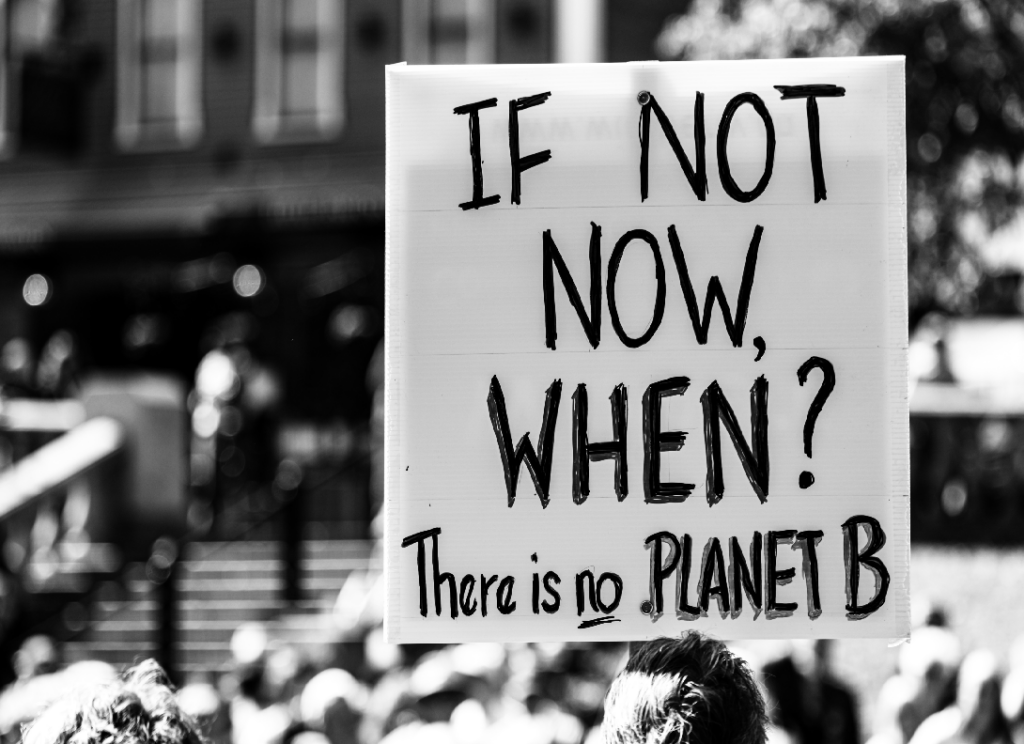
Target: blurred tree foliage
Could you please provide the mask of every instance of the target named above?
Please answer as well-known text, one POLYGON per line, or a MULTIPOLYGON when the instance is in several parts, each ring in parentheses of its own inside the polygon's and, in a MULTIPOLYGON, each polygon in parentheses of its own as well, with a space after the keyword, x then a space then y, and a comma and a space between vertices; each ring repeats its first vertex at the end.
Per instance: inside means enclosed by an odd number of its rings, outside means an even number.
MULTIPOLYGON (((657 43, 663 57, 679 59, 717 59, 902 54, 907 58, 908 217, 910 318, 912 328, 929 311, 958 314, 1007 309, 992 293, 1005 292, 1006 284, 998 275, 1001 270, 984 261, 979 250, 994 232, 1019 214, 1024 195, 1024 4, 1020 0, 694 0, 686 13, 668 20, 657 43)), ((1011 292, 1020 309, 1020 294, 1011 292)))

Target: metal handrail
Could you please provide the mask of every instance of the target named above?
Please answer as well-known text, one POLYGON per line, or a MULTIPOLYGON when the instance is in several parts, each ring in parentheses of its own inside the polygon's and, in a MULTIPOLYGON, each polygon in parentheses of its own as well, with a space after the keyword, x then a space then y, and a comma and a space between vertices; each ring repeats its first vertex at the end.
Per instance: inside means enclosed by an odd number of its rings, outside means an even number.
POLYGON ((116 455, 124 447, 125 437, 123 426, 113 418, 97 417, 79 425, 0 471, 0 521, 29 506, 116 455))
MULTIPOLYGON (((78 432, 75 442, 80 449, 75 462, 54 470, 46 478, 39 463, 49 460, 37 458, 29 463, 28 473, 33 477, 9 478, 5 487, 4 474, 8 471, 0 471, 0 520, 13 511, 3 509, 9 503, 14 511, 31 503, 112 456, 123 446, 124 436, 119 424, 111 419, 92 419, 16 463, 20 465, 36 455, 40 451, 78 432), (73 470, 75 463, 81 465, 91 463, 83 469, 73 470), (14 484, 21 487, 16 496, 14 484)), ((164 538, 157 541, 146 563, 146 576, 155 594, 159 619, 156 626, 155 654, 172 679, 178 679, 180 670, 177 663, 178 630, 178 576, 181 557, 186 545, 209 536, 206 529, 194 529, 176 539, 164 538)), ((283 489, 275 484, 267 486, 283 491, 274 506, 251 523, 228 534, 222 534, 220 541, 224 546, 245 541, 252 533, 270 523, 279 523, 282 528, 279 539, 285 576, 283 598, 291 603, 301 598, 299 575, 303 492, 321 488, 344 474, 352 464, 346 464, 312 484, 300 478, 293 488, 283 489)), ((104 619, 109 619, 131 609, 134 604, 127 602, 104 619)), ((84 628, 71 634, 72 638, 84 632, 84 628)), ((206 560, 214 556, 215 552, 205 555, 206 560)))

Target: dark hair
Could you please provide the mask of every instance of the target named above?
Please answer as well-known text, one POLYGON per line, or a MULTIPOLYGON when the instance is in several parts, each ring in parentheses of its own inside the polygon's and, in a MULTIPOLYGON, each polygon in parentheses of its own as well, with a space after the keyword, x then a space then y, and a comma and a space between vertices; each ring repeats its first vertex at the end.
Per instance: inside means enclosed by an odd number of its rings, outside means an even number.
POLYGON ((606 700, 603 730, 606 744, 764 744, 767 722, 764 700, 748 666, 722 643, 691 631, 679 638, 663 638, 646 642, 634 651, 625 668, 613 681, 606 700))
POLYGON ((47 709, 24 732, 23 743, 31 744, 204 744, 199 727, 179 706, 167 675, 156 661, 147 660, 125 671, 121 680, 70 696, 47 709))

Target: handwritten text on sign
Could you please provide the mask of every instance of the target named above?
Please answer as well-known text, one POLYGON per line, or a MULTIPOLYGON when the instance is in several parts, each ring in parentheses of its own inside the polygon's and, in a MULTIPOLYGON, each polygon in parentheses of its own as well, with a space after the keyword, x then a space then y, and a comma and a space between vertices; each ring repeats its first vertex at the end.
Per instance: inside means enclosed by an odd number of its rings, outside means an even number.
POLYGON ((904 635, 907 622, 906 351, 902 61, 891 59, 730 63, 468 68, 388 68, 388 228, 389 232, 387 510, 388 634, 397 641, 642 638, 697 626, 731 637, 904 635))

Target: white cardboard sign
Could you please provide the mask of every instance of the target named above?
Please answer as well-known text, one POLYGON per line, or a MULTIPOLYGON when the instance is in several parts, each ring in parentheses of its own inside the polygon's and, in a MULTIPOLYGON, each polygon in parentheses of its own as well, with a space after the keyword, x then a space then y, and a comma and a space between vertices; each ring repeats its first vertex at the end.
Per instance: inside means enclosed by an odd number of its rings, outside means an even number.
POLYGON ((387 244, 386 635, 393 642, 515 641, 643 639, 696 628, 726 638, 807 637, 902 637, 908 633, 909 550, 904 62, 892 57, 737 62, 387 68, 387 244))

